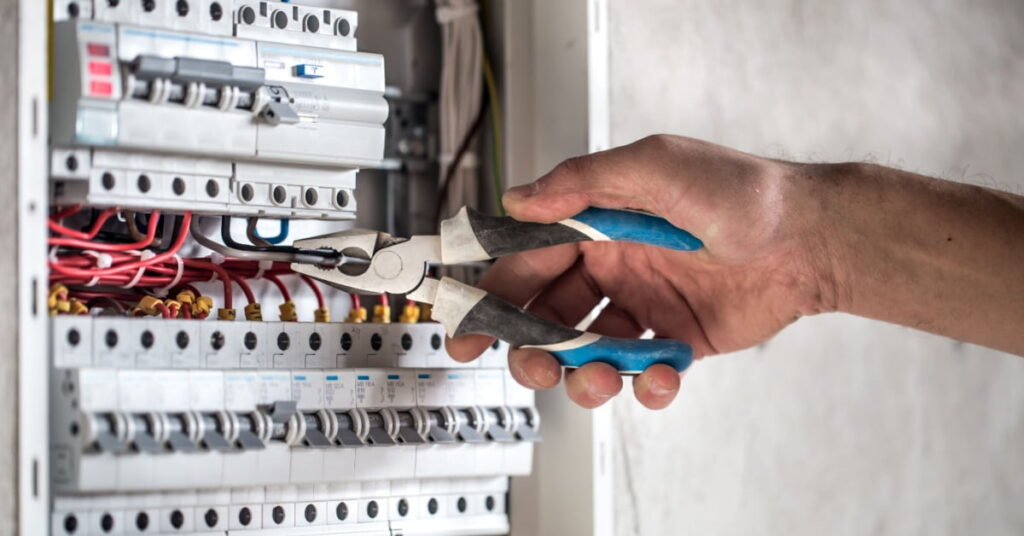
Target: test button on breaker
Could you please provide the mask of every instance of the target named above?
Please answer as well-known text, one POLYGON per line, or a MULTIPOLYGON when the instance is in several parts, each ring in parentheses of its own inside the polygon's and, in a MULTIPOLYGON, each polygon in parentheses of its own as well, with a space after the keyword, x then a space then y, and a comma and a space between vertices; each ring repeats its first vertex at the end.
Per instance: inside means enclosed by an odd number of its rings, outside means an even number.
POLYGON ((299 64, 294 67, 295 76, 302 78, 315 79, 324 77, 322 65, 310 64, 299 64))

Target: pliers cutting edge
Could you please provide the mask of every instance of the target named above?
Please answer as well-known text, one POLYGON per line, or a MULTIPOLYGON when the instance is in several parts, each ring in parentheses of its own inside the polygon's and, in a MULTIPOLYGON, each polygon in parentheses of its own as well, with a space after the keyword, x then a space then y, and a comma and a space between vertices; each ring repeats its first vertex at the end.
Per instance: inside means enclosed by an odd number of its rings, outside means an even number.
POLYGON ((350 292, 404 294, 411 300, 433 304, 432 318, 442 324, 449 335, 454 337, 474 333, 490 335, 506 341, 514 346, 539 348, 553 354, 563 366, 576 367, 595 361, 608 363, 624 374, 636 374, 657 363, 667 364, 682 372, 692 362, 692 348, 685 343, 668 339, 630 339, 606 337, 553 323, 480 290, 447 277, 437 279, 427 276, 428 263, 450 265, 487 260, 517 252, 575 242, 616 240, 642 243, 683 251, 699 250, 703 245, 699 239, 660 218, 639 212, 591 208, 569 219, 551 224, 521 222, 508 217, 486 216, 464 206, 454 217, 441 222, 440 235, 421 235, 401 240, 383 232, 357 229, 295 241, 296 248, 328 248, 365 262, 331 267, 295 263, 292 270, 350 292))

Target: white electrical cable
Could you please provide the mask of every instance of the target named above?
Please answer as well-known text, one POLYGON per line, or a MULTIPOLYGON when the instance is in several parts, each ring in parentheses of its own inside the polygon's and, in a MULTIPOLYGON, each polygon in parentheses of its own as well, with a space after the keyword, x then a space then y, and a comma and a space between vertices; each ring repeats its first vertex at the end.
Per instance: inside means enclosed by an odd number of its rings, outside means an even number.
MULTIPOLYGON (((453 155, 471 128, 482 102, 482 66, 484 49, 482 32, 477 15, 479 8, 477 0, 437 0, 436 18, 442 29, 442 69, 440 85, 440 155, 453 155)), ((449 211, 453 211, 464 205, 476 206, 478 196, 478 186, 476 165, 477 159, 464 157, 451 179, 452 183, 448 188, 448 198, 444 200, 449 211)), ((440 176, 444 177, 452 161, 450 156, 440 162, 440 176)), ((473 156, 472 151, 465 156, 473 156)))

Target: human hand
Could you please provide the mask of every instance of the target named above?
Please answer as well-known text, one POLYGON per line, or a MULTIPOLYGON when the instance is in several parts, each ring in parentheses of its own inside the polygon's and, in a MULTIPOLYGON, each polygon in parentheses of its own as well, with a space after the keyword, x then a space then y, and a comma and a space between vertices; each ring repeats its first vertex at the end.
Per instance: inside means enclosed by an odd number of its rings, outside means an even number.
MULTIPOLYGON (((605 336, 636 338, 649 328, 658 336, 685 341, 693 347, 695 358, 743 349, 764 341, 801 316, 835 309, 835 285, 831 275, 828 244, 821 234, 820 207, 806 181, 800 181, 801 165, 761 158, 697 140, 659 134, 616 149, 568 160, 534 183, 509 190, 502 200, 509 214, 518 220, 549 223, 573 216, 589 207, 638 209, 656 214, 703 240, 705 248, 695 252, 682 252, 626 242, 585 242, 520 253, 499 259, 483 278, 481 288, 548 319, 571 326, 583 319, 605 296, 611 300, 588 330, 605 336)), ((568 396, 587 409, 599 406, 622 390, 622 378, 611 365, 595 362, 565 373, 568 396)), ((520 383, 535 390, 557 386, 563 373, 556 359, 542 350, 525 348, 510 351, 509 370, 520 383)), ((633 379, 636 399, 653 410, 667 406, 679 391, 680 375, 667 365, 654 365, 633 379)), ((473 334, 448 341, 448 351, 459 360, 475 359, 494 339, 473 334)))

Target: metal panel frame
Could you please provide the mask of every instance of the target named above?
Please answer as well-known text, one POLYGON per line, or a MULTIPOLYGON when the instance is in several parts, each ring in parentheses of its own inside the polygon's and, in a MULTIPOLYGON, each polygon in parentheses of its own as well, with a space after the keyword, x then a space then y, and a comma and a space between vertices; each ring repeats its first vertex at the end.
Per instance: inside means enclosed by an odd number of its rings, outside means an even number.
POLYGON ((18 2, 17 133, 17 269, 18 449, 18 532, 25 535, 48 534, 49 514, 48 431, 48 361, 47 340, 48 318, 45 298, 47 287, 46 256, 46 221, 48 208, 47 151, 48 130, 47 107, 47 70, 48 2, 22 0, 18 2))
MULTIPOLYGON (((558 0, 502 1, 504 108, 510 111, 506 125, 509 187, 537 178, 566 157, 609 148, 609 106, 607 0, 558 0)), ((528 478, 513 478, 509 510, 513 535, 610 535, 614 532, 612 445, 612 409, 607 406, 592 411, 579 408, 567 399, 562 389, 538 393, 538 407, 543 419, 541 430, 545 440, 536 447, 534 473, 528 478)))

